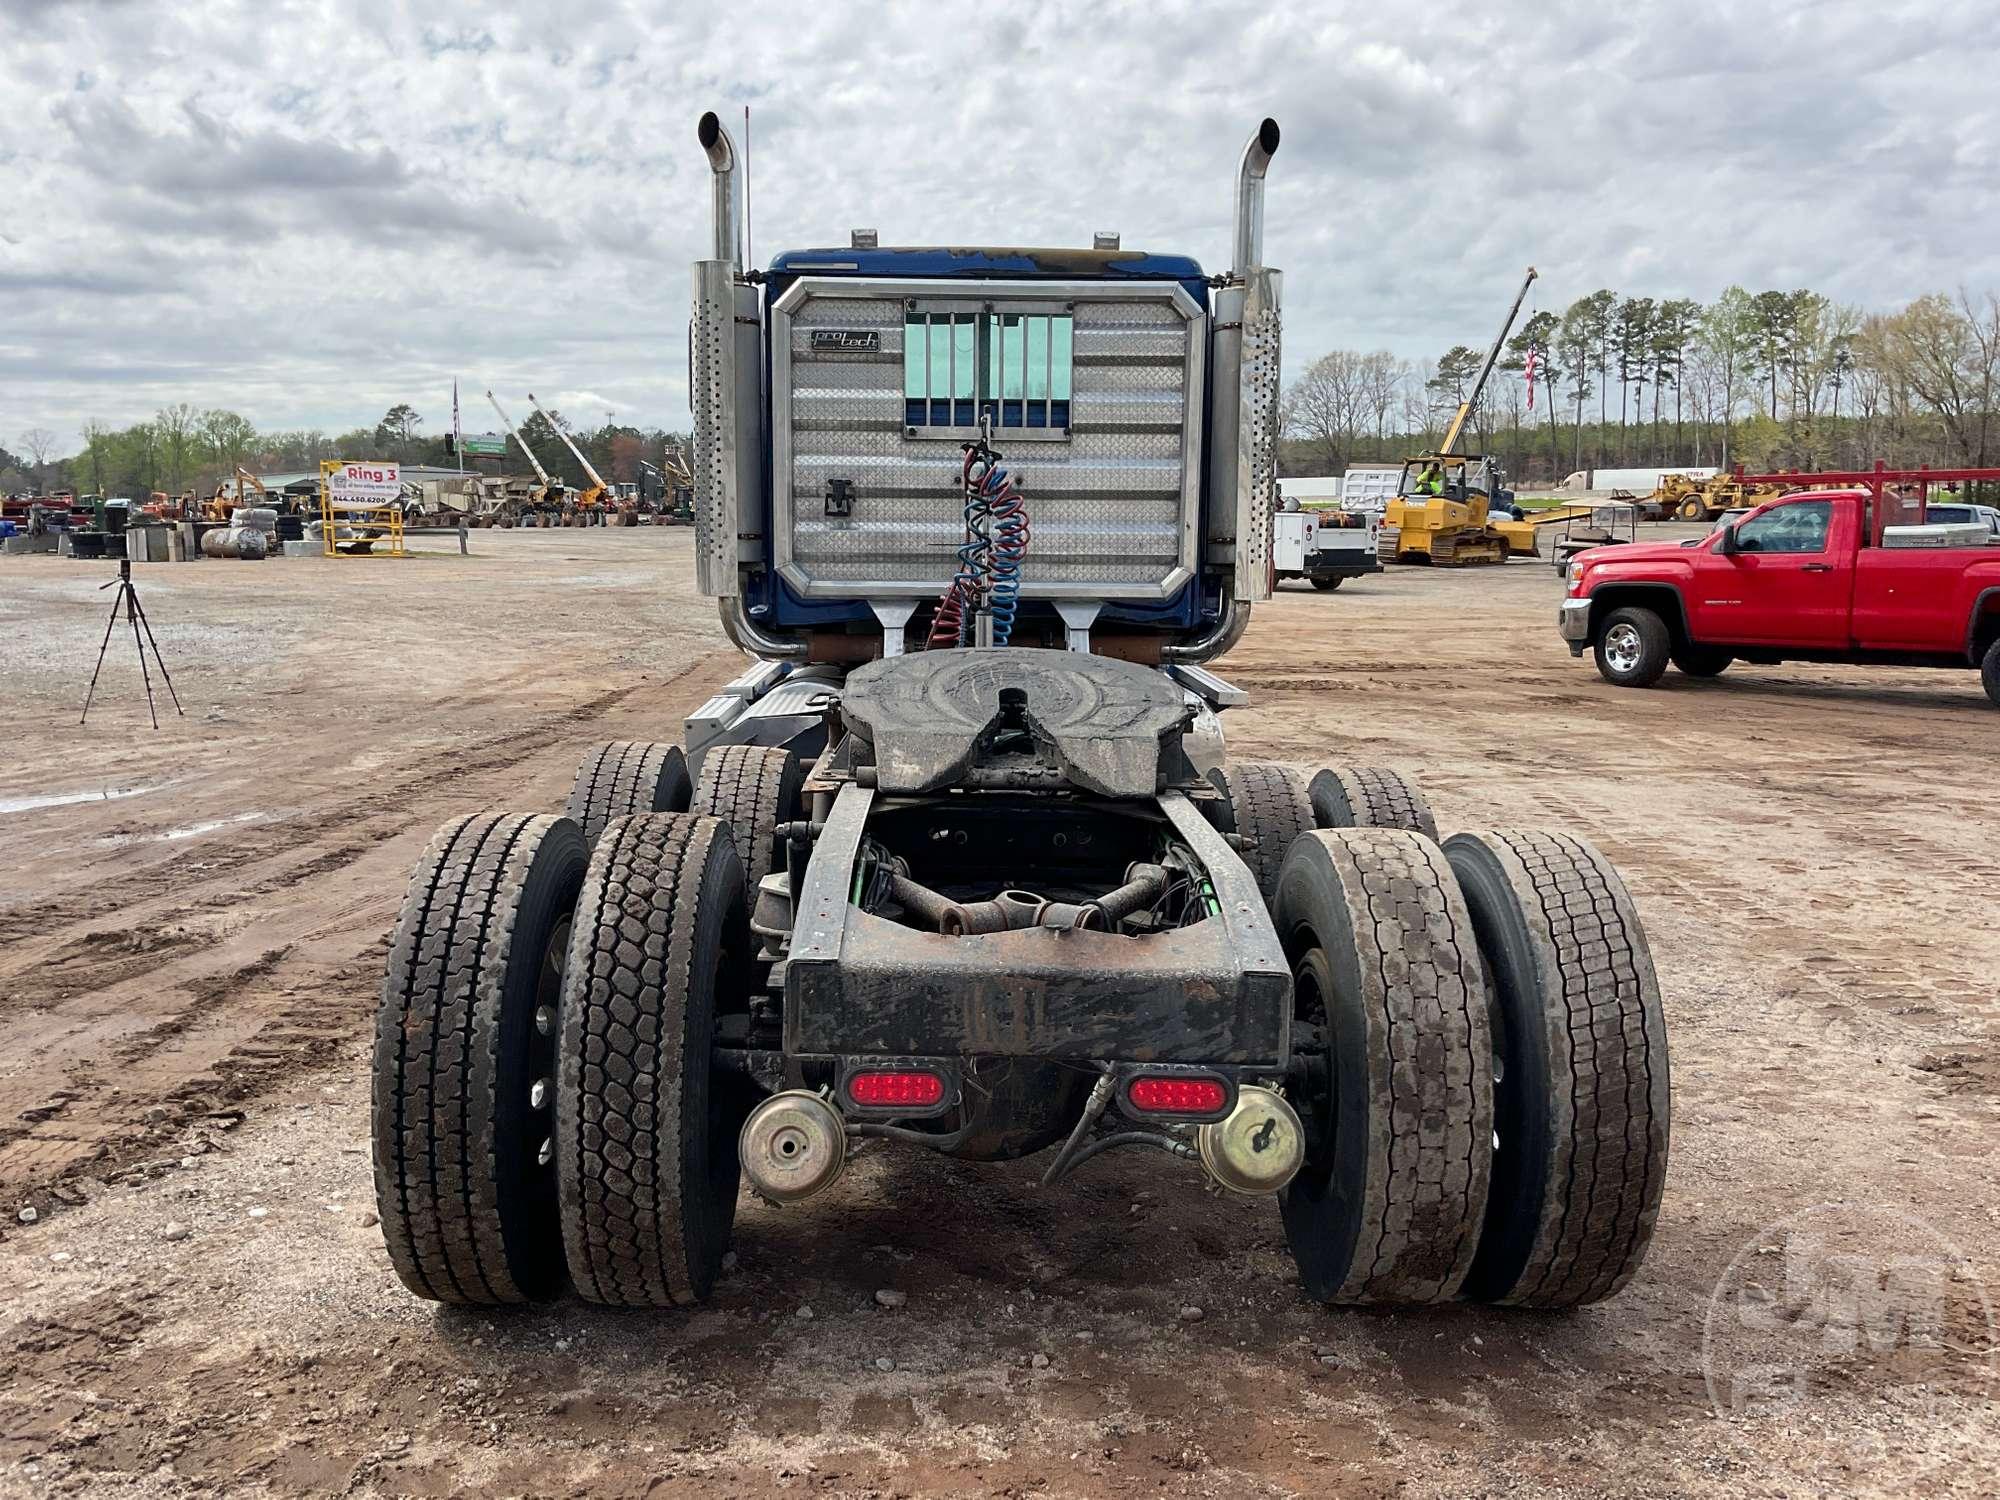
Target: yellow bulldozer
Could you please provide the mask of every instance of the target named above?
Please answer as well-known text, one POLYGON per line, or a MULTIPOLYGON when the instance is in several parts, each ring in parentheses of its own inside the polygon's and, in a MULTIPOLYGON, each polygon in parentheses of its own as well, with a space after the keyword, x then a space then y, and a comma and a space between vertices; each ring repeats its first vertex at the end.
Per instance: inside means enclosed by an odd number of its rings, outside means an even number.
POLYGON ((1387 504, 1377 544, 1381 561, 1453 566, 1502 562, 1511 556, 1537 556, 1537 520, 1515 518, 1495 465, 1485 456, 1436 452, 1406 460, 1395 499, 1387 504))
POLYGON ((1383 562, 1419 562, 1439 566, 1499 563, 1511 556, 1537 556, 1537 522, 1518 517, 1513 511, 1497 467, 1489 457, 1454 453, 1455 445, 1480 397, 1537 272, 1531 267, 1469 393, 1460 404, 1437 450, 1405 460, 1396 497, 1387 504, 1378 538, 1378 555, 1383 562))

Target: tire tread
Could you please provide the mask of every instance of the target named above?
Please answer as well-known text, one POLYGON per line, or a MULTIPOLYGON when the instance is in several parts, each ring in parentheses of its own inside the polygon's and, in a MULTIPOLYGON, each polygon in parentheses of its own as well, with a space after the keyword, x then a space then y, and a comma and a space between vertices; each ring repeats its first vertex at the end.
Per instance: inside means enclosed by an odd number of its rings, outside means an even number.
MULTIPOLYGON (((1337 1284, 1313 1289, 1327 1301, 1346 1304, 1424 1305, 1455 1297, 1475 1257, 1490 1175, 1492 1103, 1486 992, 1471 924, 1443 853, 1433 842, 1408 829, 1350 828, 1314 833, 1345 899, 1366 1022, 1365 1063, 1368 1078, 1367 1155, 1361 1182, 1348 1184, 1359 1203, 1352 1252, 1337 1284)), ((1287 1230, 1294 1236, 1311 1232, 1304 1206, 1295 1209, 1287 1194, 1287 1230)), ((1289 886, 1306 873, 1288 871, 1286 913, 1295 911, 1289 886)), ((1293 860, 1317 861, 1320 852, 1300 846, 1293 860)))
POLYGON ((749 745, 728 745, 709 750, 702 763, 701 777, 694 791, 691 810, 725 819, 735 831, 736 847, 745 871, 746 888, 753 903, 758 884, 772 869, 776 825, 795 815, 801 774, 797 757, 786 749, 749 745))
POLYGON ((1583 839, 1558 833, 1503 831, 1454 838, 1483 843, 1520 904, 1539 981, 1550 1073, 1547 1121, 1554 1158, 1542 1204, 1494 1205, 1495 1213, 1536 1214, 1531 1249, 1513 1285, 1480 1287, 1482 1297, 1510 1305, 1562 1309, 1603 1300, 1625 1287, 1642 1262, 1656 1224, 1668 1163, 1671 1099, 1668 1050, 1658 984, 1635 906, 1608 860, 1583 839))
MULTIPOLYGON (((523 1285, 519 1246, 510 1246, 498 1148, 501 1112, 496 1039, 522 891, 543 845, 568 821, 550 816, 486 814, 459 818, 438 831, 420 859, 393 938, 376 1025, 371 1122, 378 1213, 393 1267, 410 1290, 432 1300, 469 1305, 520 1303, 548 1294, 537 1278, 523 1285)), ((535 1226, 516 1226, 531 1239, 535 1226)))
POLYGON ((1370 827, 1401 828, 1421 834, 1435 842, 1439 835, 1434 813, 1423 795, 1398 771, 1381 767, 1330 767, 1315 774, 1308 788, 1317 827, 1370 827))
POLYGON ((1275 907, 1280 872, 1292 841, 1315 827, 1312 802, 1303 776, 1291 765, 1273 762, 1247 761, 1228 763, 1223 772, 1231 803, 1235 831, 1251 843, 1241 853, 1269 907, 1275 907))
POLYGON ((641 812, 685 810, 690 792, 683 753, 677 744, 625 741, 604 743, 586 754, 579 766, 565 812, 582 827, 587 845, 593 846, 611 819, 641 812))
POLYGON ((720 818, 685 814, 651 814, 620 818, 607 827, 587 871, 572 941, 558 1054, 558 1148, 562 1233, 571 1276, 582 1296, 603 1304, 634 1307, 687 1305, 704 1297, 714 1268, 698 1265, 701 1227, 689 1222, 689 1195, 701 1185, 684 1180, 690 1133, 684 1059, 691 1032, 703 1036, 694 1008, 713 1001, 696 967, 705 905, 733 892, 717 889, 718 868, 729 881, 737 879, 732 833, 720 818))

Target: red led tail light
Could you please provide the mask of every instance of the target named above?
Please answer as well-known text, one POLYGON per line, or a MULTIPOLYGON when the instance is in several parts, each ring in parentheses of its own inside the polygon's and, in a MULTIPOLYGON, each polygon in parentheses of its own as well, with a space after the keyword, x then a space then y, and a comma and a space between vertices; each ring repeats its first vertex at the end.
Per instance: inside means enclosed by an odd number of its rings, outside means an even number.
POLYGON ((1144 1076, 1133 1080, 1126 1096, 1133 1110, 1148 1113, 1197 1115, 1218 1113, 1226 1106, 1228 1096, 1226 1086, 1219 1079, 1199 1077, 1144 1076))
POLYGON ((937 1105, 944 1097, 944 1081, 939 1074, 923 1071, 876 1071, 855 1073, 848 1079, 846 1087, 849 1099, 858 1106, 869 1108, 899 1107, 926 1108, 937 1105))

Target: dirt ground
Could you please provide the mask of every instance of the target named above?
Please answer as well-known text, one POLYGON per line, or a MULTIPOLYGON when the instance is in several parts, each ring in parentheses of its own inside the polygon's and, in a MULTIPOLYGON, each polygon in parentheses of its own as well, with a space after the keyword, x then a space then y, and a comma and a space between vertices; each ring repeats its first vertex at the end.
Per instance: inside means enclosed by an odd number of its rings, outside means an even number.
POLYGON ((104 621, 103 565, 0 558, 0 1196, 0 1494, 194 1492, 937 1495, 1992 1494, 2000 1478, 1987 1289, 2000 1296, 2000 1028, 1994 713, 1969 675, 1784 667, 1617 692, 1556 640, 1553 570, 1400 571, 1325 595, 1286 589, 1220 670, 1254 694, 1226 719, 1235 755, 1396 765, 1421 780, 1447 828, 1554 825, 1597 839, 1635 890, 1662 978, 1674 1049, 1674 1162, 1651 1259, 1622 1296, 1568 1316, 1461 1307, 1414 1315, 1325 1310, 1300 1296, 1274 1207, 1209 1197, 1186 1165, 1113 1153, 1051 1192, 1034 1187, 1040 1162, 989 1168, 893 1147, 864 1156, 834 1192, 801 1208, 742 1204, 735 1262, 711 1305, 688 1314, 612 1314, 572 1301, 504 1317, 436 1309, 394 1281, 371 1210, 365 1040, 406 871, 437 822, 479 806, 560 807, 580 748, 598 739, 677 737, 683 716, 739 668, 692 581, 685 531, 476 533, 473 557, 142 567, 139 583, 187 714, 149 729, 129 637, 116 638, 87 728, 76 717, 104 621), (1907 1326, 1884 1328, 1842 1278, 1859 1266, 1934 1278, 1907 1326), (1796 1400, 1737 1399, 1752 1368, 1799 1375, 1796 1400))

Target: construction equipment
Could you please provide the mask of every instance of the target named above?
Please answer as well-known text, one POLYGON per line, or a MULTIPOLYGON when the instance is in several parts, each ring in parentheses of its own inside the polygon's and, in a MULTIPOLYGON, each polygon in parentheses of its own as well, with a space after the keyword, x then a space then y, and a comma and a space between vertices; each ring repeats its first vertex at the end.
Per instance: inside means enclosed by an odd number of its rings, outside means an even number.
POLYGON ((274 503, 267 488, 258 477, 239 464, 235 467, 233 476, 218 481, 214 491, 199 503, 200 519, 227 523, 235 511, 251 503, 247 498, 246 487, 257 494, 256 504, 277 509, 289 509, 274 503))
POLYGON ((693 505, 694 479, 689 465, 674 448, 668 447, 663 454, 663 463, 659 467, 641 459, 641 468, 659 487, 657 515, 669 524, 691 524, 694 519, 693 505))
MULTIPOLYGON (((575 1293, 606 1305, 670 1307, 708 1297, 726 1257, 743 1180, 774 1206, 835 1192, 857 1148, 1004 1161, 1046 1151, 1045 1187, 1120 1149, 1280 1218, 1306 1294, 1329 1303, 1573 1306, 1615 1294, 1643 1260, 1667 1175, 1669 1087, 1665 1018, 1637 912, 1609 861, 1571 835, 1460 833, 1442 842, 1424 801, 1391 770, 1224 762, 1220 713, 1248 696, 1209 670, 1268 598, 1279 415, 1281 274, 1263 263, 1263 189, 1280 131, 1266 119, 1241 154, 1231 264, 1213 277, 1191 258, 1118 249, 886 248, 861 231, 850 248, 783 252, 761 273, 744 264, 739 151, 713 113, 698 128, 713 173, 714 248, 694 269, 695 577, 753 665, 689 717, 682 745, 624 740, 586 755, 564 816, 479 811, 444 826, 420 859, 390 945, 373 1052, 375 1187, 389 1263, 417 1296, 492 1306, 575 1293)), ((974 163, 969 197, 1002 228, 1016 215, 974 163)), ((934 1244, 957 1228, 912 1214, 900 1232, 934 1244)))
POLYGON ((1716 473, 1700 479, 1677 473, 1663 475, 1657 487, 1644 502, 1656 507, 1659 517, 1692 522, 1710 522, 1728 510, 1747 508, 1783 492, 1782 485, 1741 479, 1739 466, 1737 473, 1716 473))
POLYGON ((610 491, 610 487, 568 433, 540 406, 532 392, 527 395, 531 405, 568 448, 591 481, 591 486, 575 499, 574 504, 579 513, 595 516, 606 507, 606 498, 610 491))
POLYGON ((537 477, 538 484, 512 514, 502 514, 501 525, 511 524, 520 514, 537 512, 552 502, 559 510, 565 493, 562 481, 552 478, 528 444, 520 429, 500 405, 489 388, 485 394, 506 430, 520 447, 537 477))
POLYGON ((1421 562, 1442 566, 1503 562, 1510 555, 1537 556, 1535 524, 1511 516, 1493 520, 1491 512, 1512 499, 1505 490, 1497 464, 1489 456, 1456 454, 1456 444, 1481 397, 1537 271, 1531 266, 1470 390, 1459 405, 1437 450, 1405 460, 1395 498, 1387 504, 1377 544, 1382 561, 1421 562))

